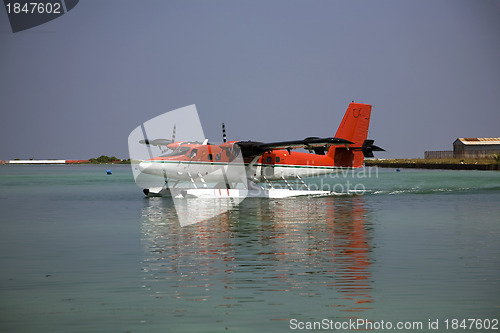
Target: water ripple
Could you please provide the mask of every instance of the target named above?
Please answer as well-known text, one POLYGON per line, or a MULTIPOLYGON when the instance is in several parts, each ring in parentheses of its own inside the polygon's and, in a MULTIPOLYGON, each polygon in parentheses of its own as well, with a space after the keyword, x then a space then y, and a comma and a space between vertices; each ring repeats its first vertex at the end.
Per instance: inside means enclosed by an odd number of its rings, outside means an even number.
POLYGON ((280 306, 285 303, 275 301, 286 295, 301 298, 316 298, 327 307, 339 307, 342 311, 359 312, 369 309, 373 299, 371 292, 371 224, 364 219, 368 213, 362 197, 345 197, 307 198, 303 197, 283 200, 247 199, 235 209, 203 223, 181 228, 176 220, 173 203, 167 199, 150 200, 143 210, 142 231, 145 256, 143 264, 148 288, 154 297, 170 297, 198 302, 212 302, 214 306, 231 308, 246 303, 264 303, 280 306))

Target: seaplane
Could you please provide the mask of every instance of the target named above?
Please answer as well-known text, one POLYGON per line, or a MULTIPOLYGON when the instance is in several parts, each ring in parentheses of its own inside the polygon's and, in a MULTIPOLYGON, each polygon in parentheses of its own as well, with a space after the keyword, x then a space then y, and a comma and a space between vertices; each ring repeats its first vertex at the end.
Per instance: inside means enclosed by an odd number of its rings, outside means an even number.
POLYGON ((256 197, 279 198, 309 195, 329 195, 329 191, 311 189, 304 180, 306 177, 320 176, 339 172, 343 170, 363 167, 365 157, 374 157, 373 151, 385 151, 374 144, 374 140, 367 139, 372 105, 351 102, 348 107, 334 137, 310 137, 300 140, 273 142, 243 141, 227 141, 224 123, 222 127, 223 143, 213 144, 206 139, 202 141, 175 141, 175 123, 172 139, 151 139, 145 138, 139 142, 149 148, 157 146, 162 152, 159 156, 139 161, 138 169, 141 173, 163 178, 165 184, 161 187, 143 188, 145 196, 172 196, 176 198, 196 197, 201 198, 256 197), (294 179, 300 188, 291 185, 294 179), (302 148, 307 151, 296 151, 302 148))

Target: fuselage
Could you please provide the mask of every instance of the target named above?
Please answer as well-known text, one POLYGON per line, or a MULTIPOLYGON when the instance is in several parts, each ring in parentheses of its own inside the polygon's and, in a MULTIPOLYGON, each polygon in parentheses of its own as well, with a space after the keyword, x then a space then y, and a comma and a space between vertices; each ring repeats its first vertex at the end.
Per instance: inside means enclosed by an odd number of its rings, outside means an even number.
POLYGON ((172 153, 141 162, 139 166, 140 170, 145 173, 164 177, 170 180, 190 180, 196 178, 202 178, 207 182, 217 182, 221 180, 221 174, 231 179, 246 178, 256 182, 262 182, 268 180, 289 179, 298 177, 306 177, 323 175, 337 172, 341 169, 352 168, 335 164, 334 158, 329 154, 322 155, 318 154, 283 150, 274 150, 255 157, 241 157, 233 143, 221 144, 223 145, 199 144, 179 144, 172 153))

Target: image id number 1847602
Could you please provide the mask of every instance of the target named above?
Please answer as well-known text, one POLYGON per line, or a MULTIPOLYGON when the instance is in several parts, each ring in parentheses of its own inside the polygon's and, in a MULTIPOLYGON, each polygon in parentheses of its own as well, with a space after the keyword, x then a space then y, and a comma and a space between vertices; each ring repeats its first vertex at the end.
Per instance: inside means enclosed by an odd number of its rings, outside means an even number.
POLYGON ((499 329, 498 324, 499 323, 498 319, 461 319, 463 320, 457 319, 446 319, 444 321, 447 330, 458 330, 462 329, 467 330, 497 330, 499 329))
POLYGON ((57 2, 52 3, 50 2, 45 3, 41 2, 20 3, 18 2, 7 2, 6 5, 7 13, 9 14, 13 13, 14 14, 61 14, 61 3, 57 2))

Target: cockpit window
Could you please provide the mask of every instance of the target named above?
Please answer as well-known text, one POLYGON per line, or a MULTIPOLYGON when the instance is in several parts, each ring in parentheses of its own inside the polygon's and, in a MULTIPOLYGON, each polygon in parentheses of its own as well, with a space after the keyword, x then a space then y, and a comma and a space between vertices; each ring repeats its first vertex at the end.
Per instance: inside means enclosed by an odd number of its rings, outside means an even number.
POLYGON ((184 155, 192 149, 189 147, 181 147, 183 146, 179 147, 173 151, 167 154, 160 156, 162 157, 179 156, 184 155))

